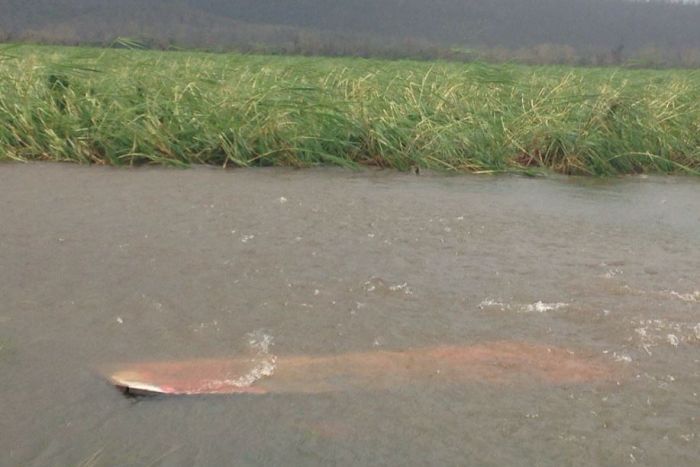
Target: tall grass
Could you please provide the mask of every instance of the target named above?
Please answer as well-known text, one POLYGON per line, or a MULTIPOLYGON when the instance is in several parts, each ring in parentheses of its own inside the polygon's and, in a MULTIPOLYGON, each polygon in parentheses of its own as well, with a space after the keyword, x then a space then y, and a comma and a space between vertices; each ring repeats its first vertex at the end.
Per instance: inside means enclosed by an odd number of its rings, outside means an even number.
POLYGON ((349 166, 368 165, 406 169, 417 167, 455 171, 527 171, 550 170, 563 173, 600 175, 643 172, 700 173, 700 74, 688 71, 651 71, 502 65, 395 62, 372 60, 285 57, 24 46, 0 50, 0 159, 71 161, 114 165, 154 163, 183 166, 196 163, 236 166, 286 165, 300 167, 321 164, 349 166))

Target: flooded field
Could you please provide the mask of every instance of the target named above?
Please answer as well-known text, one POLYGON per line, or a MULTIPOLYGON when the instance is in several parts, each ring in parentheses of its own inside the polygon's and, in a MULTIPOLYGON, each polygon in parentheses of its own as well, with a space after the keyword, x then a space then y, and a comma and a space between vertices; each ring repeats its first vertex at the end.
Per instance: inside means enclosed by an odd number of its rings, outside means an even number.
POLYGON ((513 177, 440 176, 334 170, 125 170, 70 165, 0 165, 0 466, 199 465, 267 466, 272 465, 699 465, 700 448, 700 183, 692 178, 532 179, 513 177), (183 397, 127 398, 108 383, 101 370, 108 365, 235 357, 257 361, 249 381, 269 381, 270 393, 183 397), (426 377, 430 365, 421 359, 421 378, 408 377, 386 363, 397 355, 440 355, 439 348, 469 349, 465 358, 501 352, 515 345, 528 349, 550 348, 612 369, 606 378, 539 377, 520 362, 496 361, 496 379, 485 363, 469 365, 466 378, 426 377), (318 386, 318 371, 328 372, 328 364, 309 366, 308 381, 296 374, 297 391, 274 391, 284 361, 314 362, 332 358, 366 370, 334 383, 332 391, 304 391, 318 386))

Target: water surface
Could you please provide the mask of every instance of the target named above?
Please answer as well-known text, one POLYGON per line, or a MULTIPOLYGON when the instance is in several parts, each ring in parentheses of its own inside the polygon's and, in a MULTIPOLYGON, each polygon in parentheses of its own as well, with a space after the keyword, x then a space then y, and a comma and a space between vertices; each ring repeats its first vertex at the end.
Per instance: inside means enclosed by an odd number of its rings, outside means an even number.
POLYGON ((700 184, 688 178, 530 179, 516 177, 416 176, 386 172, 349 172, 335 169, 223 171, 203 168, 187 170, 89 168, 56 164, 0 165, 0 453, 0 465, 499 465, 698 465, 700 451, 700 184), (124 398, 95 369, 116 362, 204 358, 260 354, 262 341, 269 355, 320 355, 457 345, 503 340, 557 346, 600 357, 623 367, 629 376, 617 384, 563 385, 474 383, 455 385, 424 381, 373 392, 356 388, 323 394, 281 394, 142 399, 124 398))

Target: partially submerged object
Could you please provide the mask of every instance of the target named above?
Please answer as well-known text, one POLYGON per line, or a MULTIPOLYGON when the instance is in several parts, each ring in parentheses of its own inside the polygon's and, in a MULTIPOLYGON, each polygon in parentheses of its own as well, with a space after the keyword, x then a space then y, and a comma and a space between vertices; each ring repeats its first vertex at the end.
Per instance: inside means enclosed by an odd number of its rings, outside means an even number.
POLYGON ((182 361, 138 363, 123 365, 108 373, 110 381, 125 392, 138 395, 157 394, 182 395, 210 394, 321 393, 356 389, 379 390, 410 384, 430 382, 449 384, 464 384, 476 382, 499 383, 534 383, 560 385, 611 382, 620 377, 620 366, 597 356, 584 356, 563 348, 517 342, 490 342, 465 346, 448 346, 395 351, 376 351, 317 356, 305 355, 276 357, 269 355, 264 357, 190 360, 182 361))

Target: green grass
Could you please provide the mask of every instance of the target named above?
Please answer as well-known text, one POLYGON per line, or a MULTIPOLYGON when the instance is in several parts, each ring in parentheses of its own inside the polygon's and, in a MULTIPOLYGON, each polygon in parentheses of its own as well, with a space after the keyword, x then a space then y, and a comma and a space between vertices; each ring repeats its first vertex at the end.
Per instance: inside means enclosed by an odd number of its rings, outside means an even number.
POLYGON ((323 164, 354 167, 366 165, 406 169, 417 167, 463 172, 537 171, 548 170, 570 174, 606 175, 647 172, 700 174, 700 73, 689 71, 666 71, 443 63, 265 56, 25 46, 0 47, 0 160, 44 160, 121 165, 144 164, 186 165, 200 163, 232 167, 280 165, 302 167, 323 164))

